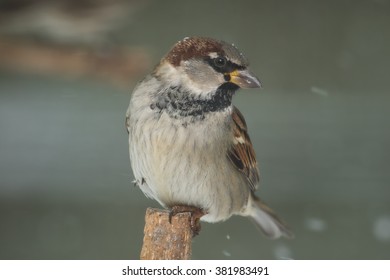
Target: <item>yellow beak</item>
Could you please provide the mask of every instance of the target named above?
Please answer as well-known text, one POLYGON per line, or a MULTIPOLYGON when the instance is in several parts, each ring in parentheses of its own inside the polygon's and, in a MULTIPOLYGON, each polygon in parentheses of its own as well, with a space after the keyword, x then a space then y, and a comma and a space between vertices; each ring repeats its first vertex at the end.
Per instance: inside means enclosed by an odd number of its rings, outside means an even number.
POLYGON ((257 78, 248 70, 236 70, 230 73, 229 72, 230 78, 230 82, 231 82, 237 85, 242 88, 260 88, 261 84, 258 78, 257 78))

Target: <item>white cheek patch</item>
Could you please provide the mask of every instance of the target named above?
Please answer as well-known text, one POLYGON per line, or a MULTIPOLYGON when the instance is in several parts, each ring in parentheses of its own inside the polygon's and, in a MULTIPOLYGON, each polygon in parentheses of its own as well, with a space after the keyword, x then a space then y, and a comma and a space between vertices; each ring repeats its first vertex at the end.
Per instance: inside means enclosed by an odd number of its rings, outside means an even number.
POLYGON ((182 87, 186 88, 188 91, 196 95, 202 96, 206 96, 212 91, 216 89, 213 87, 208 87, 207 84, 200 84, 191 80, 186 74, 186 76, 182 78, 183 84, 182 82, 182 87))
POLYGON ((179 67, 177 68, 177 72, 181 74, 181 86, 184 87, 194 94, 201 96, 208 96, 210 92, 214 92, 219 86, 225 82, 222 74, 216 73, 214 69, 210 66, 202 61, 190 60, 192 61, 183 61, 179 67))

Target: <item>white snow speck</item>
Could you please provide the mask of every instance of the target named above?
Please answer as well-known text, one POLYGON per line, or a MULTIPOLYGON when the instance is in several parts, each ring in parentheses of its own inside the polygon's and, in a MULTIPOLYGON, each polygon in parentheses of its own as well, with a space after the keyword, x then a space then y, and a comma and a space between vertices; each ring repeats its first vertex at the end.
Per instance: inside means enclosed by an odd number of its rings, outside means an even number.
POLYGON ((328 91, 325 90, 318 87, 312 86, 311 88, 311 92, 324 97, 328 97, 329 95, 328 91))
POLYGON ((226 239, 230 240, 230 235, 226 235, 226 239))
POLYGON ((382 217, 378 217, 374 222, 373 229, 373 233, 376 239, 379 241, 385 242, 389 242, 390 240, 390 216, 380 216, 382 217))
POLYGON ((316 232, 321 232, 327 229, 327 223, 323 220, 319 218, 307 218, 306 220, 305 218, 304 224, 307 229, 316 232))
POLYGON ((229 257, 231 257, 231 253, 227 252, 229 251, 223 250, 222 252, 224 256, 229 257))
POLYGON ((274 256, 278 259, 292 259, 292 252, 290 248, 285 245, 281 244, 279 244, 275 246, 274 251, 274 256))

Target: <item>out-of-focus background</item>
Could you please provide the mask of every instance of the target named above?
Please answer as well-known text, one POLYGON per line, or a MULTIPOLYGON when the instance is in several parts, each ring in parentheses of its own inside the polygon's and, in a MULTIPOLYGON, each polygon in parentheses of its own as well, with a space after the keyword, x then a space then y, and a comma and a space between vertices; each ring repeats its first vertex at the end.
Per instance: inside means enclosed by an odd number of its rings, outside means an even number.
POLYGON ((247 219, 234 217, 224 223, 203 225, 201 234, 193 241, 193 259, 390 259, 390 96, 389 92, 390 40, 390 0, 273 1, 138 1, 104 0, 95 1, 3 0, 0 4, 0 259, 138 259, 142 242, 145 208, 158 205, 133 187, 128 154, 127 134, 124 127, 124 117, 133 87, 159 60, 175 42, 186 36, 197 35, 209 36, 234 43, 250 60, 252 69, 262 80, 265 89, 241 91, 234 97, 234 103, 245 115, 260 164, 262 181, 259 193, 293 228, 296 236, 294 240, 267 240, 247 219))

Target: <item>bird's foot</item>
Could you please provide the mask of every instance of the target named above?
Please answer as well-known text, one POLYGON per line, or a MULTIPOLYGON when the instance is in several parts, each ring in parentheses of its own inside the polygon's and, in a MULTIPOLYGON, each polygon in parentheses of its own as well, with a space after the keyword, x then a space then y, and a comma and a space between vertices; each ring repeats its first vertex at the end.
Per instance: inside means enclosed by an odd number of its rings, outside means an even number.
POLYGON ((191 220, 190 222, 193 235, 194 236, 198 235, 201 229, 200 218, 206 214, 207 214, 207 212, 200 208, 192 206, 180 205, 175 206, 171 207, 169 214, 169 221, 171 224, 172 217, 180 213, 191 213, 191 220))

